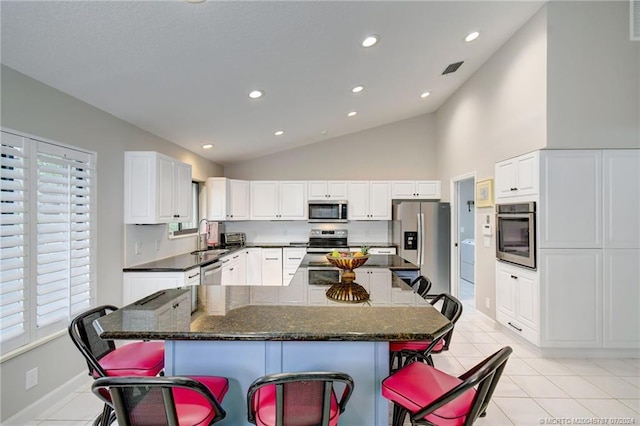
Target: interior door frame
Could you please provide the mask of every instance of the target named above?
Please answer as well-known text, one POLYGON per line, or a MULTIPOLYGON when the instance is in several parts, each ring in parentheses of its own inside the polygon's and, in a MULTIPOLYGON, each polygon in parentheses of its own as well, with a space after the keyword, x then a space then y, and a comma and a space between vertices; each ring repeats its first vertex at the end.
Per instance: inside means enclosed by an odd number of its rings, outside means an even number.
MULTIPOLYGON (((451 271, 450 269, 452 295, 459 297, 460 271, 460 243, 459 220, 459 206, 461 205, 459 188, 460 182, 468 179, 473 178, 474 182, 474 187, 477 180, 477 171, 472 172, 456 176, 450 179, 450 199, 452 216, 451 221, 451 231, 452 240, 450 257, 451 271)), ((474 249, 474 274, 475 276, 476 252, 474 249)), ((474 220, 474 236, 476 229, 476 224, 477 220, 474 220)), ((474 306, 476 295, 474 290, 474 306)), ((474 204, 474 213, 476 208, 474 204)))

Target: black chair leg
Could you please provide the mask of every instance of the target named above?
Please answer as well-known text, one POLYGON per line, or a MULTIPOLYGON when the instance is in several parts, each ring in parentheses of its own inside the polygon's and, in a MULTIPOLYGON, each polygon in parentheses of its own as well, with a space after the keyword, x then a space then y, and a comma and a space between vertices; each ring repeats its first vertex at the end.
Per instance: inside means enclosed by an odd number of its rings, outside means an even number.
POLYGON ((104 404, 103 410, 101 414, 93 421, 93 426, 108 426, 115 421, 115 413, 112 408, 108 404, 104 404))
POLYGON ((408 412, 405 408, 398 405, 394 403, 393 408, 392 426, 403 426, 404 422, 405 419, 408 412))

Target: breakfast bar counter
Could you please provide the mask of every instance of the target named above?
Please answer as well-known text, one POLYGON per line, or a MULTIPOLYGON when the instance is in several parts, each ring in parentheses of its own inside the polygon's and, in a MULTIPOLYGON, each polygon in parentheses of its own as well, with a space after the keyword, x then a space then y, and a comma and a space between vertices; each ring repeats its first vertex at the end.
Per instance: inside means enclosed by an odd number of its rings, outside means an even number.
MULTIPOLYGON (((201 308, 185 319, 159 321, 151 316, 140 315, 138 311, 161 311, 160 305, 173 298, 189 296, 189 289, 167 290, 121 309, 99 320, 96 325, 103 338, 165 340, 165 369, 167 375, 221 375, 230 379, 230 389, 222 404, 228 414, 221 425, 248 425, 246 418, 246 392, 252 381, 265 374, 288 371, 341 371, 351 375, 356 383, 354 392, 340 423, 346 425, 389 425, 389 403, 380 395, 380 383, 388 374, 388 342, 398 340, 428 340, 445 332, 452 326, 449 321, 394 274, 385 255, 375 261, 356 270, 355 282, 361 284, 371 297, 363 303, 342 303, 326 298, 327 290, 335 284, 332 280, 337 270, 329 265, 316 265, 313 257, 306 258, 288 286, 276 287, 225 286, 223 293, 227 301, 224 315, 211 315, 201 308)), ((180 305, 173 300, 168 306, 180 305)))

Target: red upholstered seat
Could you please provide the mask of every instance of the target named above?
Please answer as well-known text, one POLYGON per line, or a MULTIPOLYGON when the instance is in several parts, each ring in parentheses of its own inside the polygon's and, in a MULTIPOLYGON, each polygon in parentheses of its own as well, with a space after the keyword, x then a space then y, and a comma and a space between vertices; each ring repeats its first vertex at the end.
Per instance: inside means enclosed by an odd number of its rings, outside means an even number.
MULTIPOLYGON (((108 353, 98 361, 100 365, 105 371, 107 376, 156 376, 164 367, 164 342, 136 342, 124 345, 108 353)), ((100 375, 94 370, 94 377, 100 377, 100 375)))
MULTIPOLYGON (((181 426, 210 425, 216 415, 216 411, 212 409, 211 403, 201 394, 191 389, 177 387, 172 389, 178 419, 181 426)), ((186 376, 205 385, 213 394, 220 403, 226 394, 229 387, 227 379, 223 377, 209 376, 186 376)), ((144 412, 136 412, 136 410, 142 410, 146 411, 150 409, 148 405, 140 404, 131 412, 131 417, 143 421, 145 417, 144 412)), ((154 426, 155 419, 150 419, 149 426, 154 426)), ((163 412, 164 406, 158 405, 157 409, 163 412)))
MULTIPOLYGON (((423 363, 412 363, 385 379, 382 383, 382 396, 414 412, 427 405, 462 382, 459 378, 449 375, 423 363)), ((476 391, 472 388, 457 398, 424 417, 429 421, 435 424, 445 426, 463 425, 472 403, 476 391)))
MULTIPOLYGON (((256 425, 261 426, 272 426, 276 424, 276 385, 268 385, 257 390, 254 396, 254 405, 255 409, 256 425)), ((300 404, 288 408, 287 413, 287 421, 290 424, 297 424, 296 419, 305 419, 307 410, 304 405, 300 404)), ((339 410, 337 399, 334 392, 332 392, 331 400, 329 425, 334 426, 338 424, 339 410)))
MULTIPOLYGON (((426 350, 431 343, 431 341, 413 341, 409 342, 401 341, 396 342, 390 342, 389 350, 393 352, 398 352, 404 350, 409 350, 421 352, 426 350)), ((442 351, 445 343, 443 338, 443 340, 438 341, 432 350, 432 353, 436 353, 442 351)))

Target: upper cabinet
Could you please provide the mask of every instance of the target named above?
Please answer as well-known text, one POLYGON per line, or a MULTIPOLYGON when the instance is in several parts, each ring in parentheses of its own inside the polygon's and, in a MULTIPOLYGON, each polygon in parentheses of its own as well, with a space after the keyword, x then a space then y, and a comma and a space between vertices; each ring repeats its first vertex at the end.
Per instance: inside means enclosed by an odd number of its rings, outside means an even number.
POLYGON ((391 183, 392 187, 392 199, 425 199, 423 200, 432 199, 441 199, 441 185, 440 181, 394 181, 391 183))
POLYGON ((347 200, 347 181, 308 181, 308 200, 347 200))
POLYGON ((250 216, 249 205, 250 192, 249 187, 249 182, 243 180, 229 179, 222 177, 217 177, 213 178, 208 178, 206 183, 207 191, 207 219, 214 221, 238 221, 249 220, 250 216))
POLYGON ((511 198, 534 196, 539 193, 539 180, 538 176, 539 166, 539 154, 537 151, 496 163, 495 168, 495 193, 496 200, 510 201, 511 198))
POLYGON ((348 184, 348 216, 349 220, 391 220, 391 182, 387 181, 350 181, 348 184))
POLYGON ((250 220, 307 220, 307 181, 250 181, 250 220))
POLYGON ((125 153, 124 223, 129 224, 155 224, 177 222, 188 222, 192 220, 191 166, 159 153, 146 151, 129 151, 125 153))

